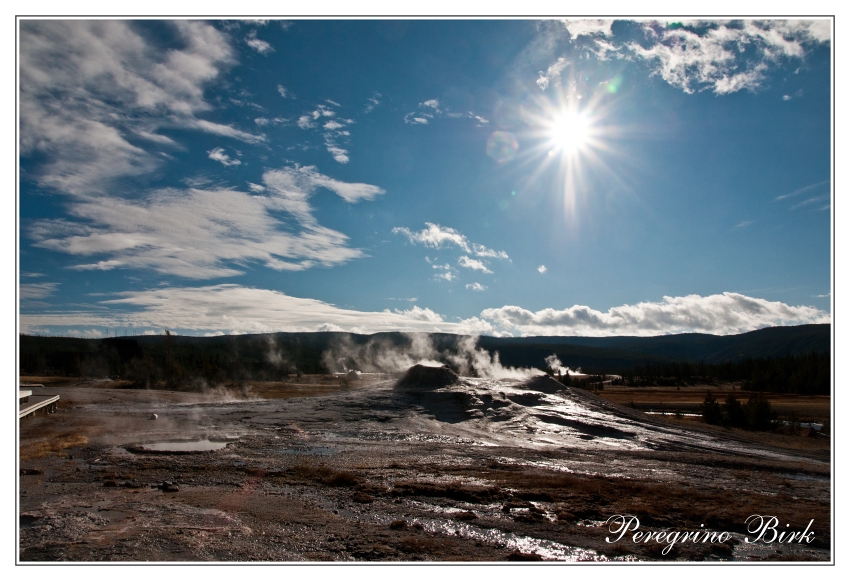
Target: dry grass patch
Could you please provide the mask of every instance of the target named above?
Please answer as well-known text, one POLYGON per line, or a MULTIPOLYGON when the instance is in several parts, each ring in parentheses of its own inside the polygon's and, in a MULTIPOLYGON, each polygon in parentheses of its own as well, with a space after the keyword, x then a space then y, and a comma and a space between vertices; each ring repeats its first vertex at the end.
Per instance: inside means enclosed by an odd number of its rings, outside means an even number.
POLYGON ((40 459, 51 455, 58 454, 67 449, 87 445, 88 443, 88 438, 87 434, 80 431, 76 431, 58 435, 50 439, 44 439, 21 446, 19 457, 21 461, 40 459))

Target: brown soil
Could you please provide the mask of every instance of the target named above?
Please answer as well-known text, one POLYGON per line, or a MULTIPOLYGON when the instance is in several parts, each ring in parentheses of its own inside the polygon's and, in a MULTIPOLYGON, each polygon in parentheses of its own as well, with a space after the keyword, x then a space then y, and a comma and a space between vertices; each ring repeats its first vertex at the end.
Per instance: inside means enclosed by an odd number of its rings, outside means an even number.
POLYGON ((199 393, 91 387, 46 387, 44 393, 60 393, 64 406, 55 414, 20 421, 20 561, 341 561, 684 560, 830 560, 830 449, 784 446, 747 432, 725 430, 610 408, 575 390, 564 396, 598 414, 610 413, 598 427, 556 415, 553 396, 505 383, 488 388, 494 401, 482 404, 485 391, 452 392, 446 387, 417 399, 394 390, 391 380, 375 386, 332 384, 336 376, 299 384, 235 386, 199 393), (729 531, 730 542, 681 544, 665 555, 658 543, 606 542, 605 520, 616 514, 639 516, 641 531, 729 531), (812 544, 745 544, 745 519, 752 514, 772 515, 800 531, 814 518, 812 544), (128 453, 135 443, 204 437, 232 438, 224 450, 192 454, 128 453), (257 393, 280 394, 281 399, 259 399, 257 393))

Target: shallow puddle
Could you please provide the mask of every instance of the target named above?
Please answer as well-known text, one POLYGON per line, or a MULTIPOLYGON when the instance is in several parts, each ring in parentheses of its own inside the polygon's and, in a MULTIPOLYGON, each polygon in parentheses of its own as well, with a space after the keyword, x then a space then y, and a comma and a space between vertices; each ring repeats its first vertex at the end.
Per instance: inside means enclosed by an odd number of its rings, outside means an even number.
POLYGON ((192 440, 168 441, 144 444, 140 445, 139 448, 150 451, 163 452, 191 452, 212 451, 221 449, 227 446, 228 442, 220 441, 211 441, 207 439, 201 440, 192 440))

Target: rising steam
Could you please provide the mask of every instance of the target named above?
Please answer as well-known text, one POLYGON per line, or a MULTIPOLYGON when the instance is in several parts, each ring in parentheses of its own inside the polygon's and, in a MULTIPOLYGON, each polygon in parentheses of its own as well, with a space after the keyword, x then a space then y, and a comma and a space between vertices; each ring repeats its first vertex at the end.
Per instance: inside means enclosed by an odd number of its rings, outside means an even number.
POLYGON ((431 336, 425 333, 409 333, 403 335, 406 344, 397 345, 385 337, 374 338, 363 344, 356 343, 348 336, 341 336, 323 356, 324 363, 329 370, 339 372, 347 372, 354 370, 370 373, 397 373, 402 372, 417 364, 427 366, 441 366, 447 364, 458 371, 460 375, 497 379, 521 379, 543 374, 539 369, 505 367, 500 363, 498 351, 491 356, 485 349, 477 347, 477 336, 459 336, 451 347, 439 350, 435 346, 431 336))
POLYGON ((563 376, 582 375, 580 367, 574 370, 568 367, 564 367, 555 353, 545 358, 548 369, 550 369, 552 373, 563 376))

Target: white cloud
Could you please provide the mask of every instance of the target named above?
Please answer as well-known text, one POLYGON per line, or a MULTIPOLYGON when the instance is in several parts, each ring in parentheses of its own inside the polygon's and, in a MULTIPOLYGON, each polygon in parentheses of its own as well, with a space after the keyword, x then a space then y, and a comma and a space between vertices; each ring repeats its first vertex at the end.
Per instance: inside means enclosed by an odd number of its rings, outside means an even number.
POLYGON ((136 131, 139 136, 150 141, 164 145, 177 146, 177 143, 169 137, 163 135, 151 133, 143 130, 136 131))
POLYGON ((478 115, 473 111, 463 113, 449 110, 447 107, 441 107, 441 102, 437 99, 429 99, 419 104, 419 110, 407 113, 404 117, 405 124, 413 124, 428 125, 430 120, 442 118, 466 118, 474 120, 478 122, 478 127, 482 127, 487 124, 490 124, 488 120, 478 115))
POLYGON ((207 152, 209 159, 219 162, 226 166, 233 166, 240 165, 241 161, 237 159, 231 159, 225 152, 224 154, 224 149, 219 147, 214 149, 207 152))
POLYGON ((427 247, 442 248, 448 245, 454 245, 466 252, 477 256, 510 260, 506 252, 494 250, 482 245, 470 242, 465 235, 454 229, 426 222, 426 228, 418 232, 414 232, 405 227, 394 227, 392 232, 403 234, 413 243, 419 243, 427 247))
POLYGON ((406 115, 404 119, 405 123, 414 124, 420 124, 427 125, 429 120, 425 119, 427 118, 414 116, 414 113, 409 113, 411 114, 406 115))
POLYGON ((753 224, 753 222, 748 220, 744 220, 746 221, 742 221, 736 225, 736 228, 744 228, 749 226, 753 224))
POLYGON ((439 323, 443 321, 443 317, 428 308, 424 308, 414 305, 410 310, 403 310, 395 309, 394 312, 401 315, 405 316, 417 321, 425 321, 433 323, 439 323))
POLYGON ((486 290, 487 287, 477 282, 474 283, 465 285, 466 288, 473 291, 482 291, 486 290))
POLYGON ((266 189, 264 186, 250 182, 247 182, 250 190, 254 192, 261 193, 265 191, 266 189))
POLYGON ((274 52, 274 48, 267 42, 257 38, 257 30, 252 30, 245 39, 246 44, 259 53, 265 55, 274 52))
POLYGON ((684 28, 655 30, 650 22, 644 26, 648 36, 656 42, 647 49, 636 43, 629 43, 626 48, 632 54, 649 62, 657 74, 670 84, 689 93, 699 90, 709 89, 720 95, 745 90, 754 91, 761 87, 768 69, 782 58, 802 58, 805 52, 803 45, 808 42, 824 42, 819 37, 810 33, 810 27, 789 21, 744 21, 741 27, 721 23, 710 27, 703 35, 684 28), (755 51, 756 58, 745 60, 743 54, 746 48, 755 51))
POLYGON ((775 201, 779 201, 785 199, 797 196, 801 194, 814 189, 831 183, 831 180, 825 180, 820 182, 819 182, 802 187, 792 192, 787 194, 781 195, 775 198, 775 201))
MULTIPOLYGON (((300 128, 306 130, 316 128, 319 121, 322 117, 330 118, 321 126, 325 147, 335 161, 344 164, 350 162, 349 151, 339 143, 345 143, 351 134, 346 128, 355 122, 351 119, 340 118, 336 116, 336 112, 324 104, 319 104, 314 110, 299 117, 297 124, 300 128)), ((324 103, 340 108, 340 104, 327 98, 324 103)))
POLYGON ((473 242, 472 246, 474 254, 479 257, 492 258, 496 258, 501 259, 510 260, 509 257, 505 251, 499 251, 485 247, 485 246, 474 243, 473 242))
MULTIPOLYGON (((803 207, 808 206, 814 203, 830 199, 830 195, 822 195, 820 196, 816 196, 803 201, 796 204, 789 209, 791 210, 795 210, 803 207)), ((826 206, 827 208, 830 206, 826 206)))
POLYGON ((446 272, 442 273, 436 275, 435 278, 445 280, 450 282, 457 279, 457 275, 451 270, 447 270, 446 272))
POLYGON ((165 22, 174 38, 168 49, 148 38, 144 28, 128 20, 23 20, 20 25, 20 91, 21 153, 24 157, 38 154, 43 160, 33 173, 41 185, 74 195, 103 194, 114 179, 148 174, 164 163, 163 158, 127 141, 125 135, 138 135, 157 144, 173 144, 170 139, 156 132, 162 128, 189 128, 235 138, 251 143, 263 142, 264 137, 201 119, 197 116, 213 109, 204 98, 204 89, 235 61, 227 35, 205 22, 182 20, 165 22))
POLYGON ((364 113, 368 114, 376 108, 380 103, 380 99, 383 94, 376 92, 367 100, 367 104, 364 110, 364 113))
POLYGON ((506 306, 496 309, 486 309, 481 314, 482 318, 492 321, 497 328, 527 335, 557 335, 598 336, 625 335, 648 336, 674 333, 697 332, 724 335, 745 332, 769 326, 793 325, 830 322, 829 314, 813 307, 789 305, 727 292, 722 294, 707 296, 664 297, 663 303, 648 302, 611 308, 606 313, 578 305, 560 311, 549 308, 534 312, 515 306, 506 306))
POLYGON ((275 270, 302 270, 318 265, 335 266, 363 256, 363 251, 348 247, 348 236, 317 224, 308 200, 318 187, 328 188, 349 203, 372 199, 385 191, 369 184, 341 182, 318 173, 313 166, 266 171, 263 178, 266 196, 225 189, 162 190, 144 200, 129 200, 112 198, 86 199, 71 205, 69 211, 76 221, 41 220, 34 223, 29 233, 38 247, 82 257, 96 257, 96 261, 74 266, 77 270, 107 270, 120 267, 148 268, 162 273, 197 279, 242 274, 245 263, 256 262, 275 270), (296 227, 290 224, 286 227, 274 214, 282 210, 296 219, 296 227))
POLYGON ((464 255, 458 259, 458 263, 461 267, 470 269, 475 270, 479 270, 487 274, 492 274, 492 271, 485 266, 483 262, 476 260, 464 255))
POLYGON ((266 136, 253 134, 235 128, 229 125, 221 124, 199 119, 191 119, 183 122, 184 126, 204 131, 212 134, 229 137, 253 144, 267 142, 266 136))
POLYGON ((20 316, 22 331, 94 327, 166 328, 197 334, 233 333, 262 333, 280 331, 342 330, 367 333, 386 331, 421 331, 492 335, 497 336, 518 333, 525 335, 609 336, 614 335, 650 336, 675 333, 696 332, 724 335, 745 332, 765 327, 830 322, 829 314, 813 307, 788 305, 733 293, 707 296, 665 297, 661 303, 643 303, 612 308, 605 313, 579 305, 563 310, 545 309, 534 312, 514 306, 483 310, 481 315, 452 323, 430 309, 416 306, 408 310, 369 312, 343 309, 318 300, 292 297, 277 291, 245 287, 233 283, 201 287, 165 287, 149 290, 118 293, 119 298, 102 301, 96 311, 55 312, 20 316))
MULTIPOLYGON (((603 61, 613 56, 624 59, 644 61, 649 66, 652 73, 659 76, 671 85, 688 93, 709 90, 721 95, 744 90, 755 91, 762 87, 768 70, 790 59, 803 59, 809 46, 830 41, 830 20, 749 20, 725 21, 686 21, 675 26, 652 20, 635 23, 645 37, 639 42, 618 40, 611 32, 611 20, 577 20, 564 21, 572 41, 585 36, 584 47, 603 61)), ((538 85, 545 90, 553 76, 552 68, 566 62, 561 56, 538 80, 538 85)))
POLYGON ((445 228, 433 223, 426 222, 426 228, 419 232, 411 232, 407 227, 394 227, 392 233, 401 233, 408 237, 411 242, 420 243, 427 247, 440 248, 447 244, 452 244, 462 248, 465 252, 470 252, 469 242, 466 237, 453 228, 445 228))
POLYGON ((268 125, 270 123, 269 119, 261 117, 259 118, 255 118, 254 120, 255 124, 261 127, 268 125))
POLYGON ((540 265, 537 269, 539 273, 543 274, 544 273, 547 271, 547 267, 544 265, 540 265))
POLYGON ((611 36, 612 32, 611 28, 614 20, 590 19, 586 19, 574 20, 566 19, 562 21, 572 40, 576 39, 580 36, 595 36, 599 35, 606 36, 611 36))
POLYGON ((87 271, 98 270, 105 271, 114 269, 125 265, 125 262, 118 260, 106 260, 104 261, 99 261, 96 263, 75 265, 70 267, 72 270, 87 271))
POLYGON ((56 292, 59 283, 52 283, 46 282, 44 283, 32 283, 20 284, 19 289, 19 293, 20 299, 25 301, 30 300, 35 300, 47 298, 56 292))
POLYGON ((200 287, 168 287, 149 290, 118 293, 119 298, 101 301, 101 305, 109 308, 109 312, 74 312, 21 315, 21 326, 24 333, 34 329, 56 329, 64 327, 124 327, 170 329, 197 334, 232 333, 261 333, 281 331, 354 330, 365 333, 396 330, 403 331, 449 332, 462 334, 486 331, 492 326, 474 317, 457 323, 448 322, 431 309, 414 306, 408 310, 369 312, 343 309, 319 300, 293 297, 277 291, 247 287, 232 284, 200 287))
POLYGON ((332 155, 333 159, 339 163, 345 164, 349 162, 348 151, 344 149, 339 147, 335 144, 331 142, 326 142, 326 148, 328 152, 332 155))
POLYGON ((297 176, 306 187, 323 187, 332 191, 350 203, 355 203, 361 200, 373 200, 376 196, 384 194, 385 190, 377 186, 363 183, 350 183, 337 180, 321 174, 317 172, 315 166, 300 167, 296 170, 290 170, 291 174, 297 176))
POLYGON ((557 61, 548 67, 546 73, 540 71, 538 80, 536 82, 541 89, 545 91, 549 85, 552 79, 556 79, 556 85, 559 84, 560 75, 563 70, 569 63, 564 57, 559 57, 557 61))
POLYGON ((294 98, 290 91, 287 90, 283 85, 279 84, 277 86, 277 90, 281 96, 281 97, 286 98, 294 98))

